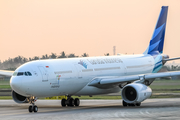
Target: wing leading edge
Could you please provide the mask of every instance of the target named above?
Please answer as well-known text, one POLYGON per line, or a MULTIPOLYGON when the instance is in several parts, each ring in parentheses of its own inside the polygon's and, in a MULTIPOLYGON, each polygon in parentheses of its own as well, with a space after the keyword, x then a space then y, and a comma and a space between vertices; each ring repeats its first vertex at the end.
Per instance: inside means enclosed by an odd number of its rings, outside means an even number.
POLYGON ((11 77, 13 75, 14 71, 12 71, 0 70, 0 77, 11 77))
POLYGON ((93 79, 88 85, 89 86, 98 86, 102 85, 115 84, 119 84, 127 82, 133 82, 139 80, 148 80, 157 78, 168 77, 176 76, 180 75, 180 71, 174 71, 176 72, 172 71, 174 72, 168 72, 158 73, 142 74, 138 75, 124 76, 117 76, 113 77, 115 76, 109 77, 98 77, 93 79))

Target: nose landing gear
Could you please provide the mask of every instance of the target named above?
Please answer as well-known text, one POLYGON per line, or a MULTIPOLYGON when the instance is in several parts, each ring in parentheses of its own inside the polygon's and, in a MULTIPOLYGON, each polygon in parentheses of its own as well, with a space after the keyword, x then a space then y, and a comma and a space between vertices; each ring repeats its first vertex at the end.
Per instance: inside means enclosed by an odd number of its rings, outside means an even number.
POLYGON ((35 104, 35 100, 36 102, 37 98, 33 96, 33 97, 28 98, 29 103, 33 105, 30 105, 28 111, 29 109, 30 114, 32 112, 35 112, 35 114, 38 110, 38 108, 35 104))
POLYGON ((62 99, 61 102, 62 107, 66 107, 66 105, 69 106, 79 106, 80 105, 80 101, 79 98, 76 98, 74 99, 70 96, 66 96, 68 97, 66 101, 66 99, 62 99))
POLYGON ((30 113, 34 111, 35 112, 37 112, 38 111, 38 107, 36 105, 32 104, 32 106, 29 106, 29 111, 30 113))

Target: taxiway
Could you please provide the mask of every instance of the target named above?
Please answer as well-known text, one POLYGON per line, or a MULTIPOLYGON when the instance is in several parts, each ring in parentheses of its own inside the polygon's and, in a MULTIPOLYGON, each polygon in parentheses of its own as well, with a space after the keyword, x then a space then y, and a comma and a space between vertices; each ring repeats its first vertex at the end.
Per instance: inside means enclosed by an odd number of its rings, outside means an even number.
POLYGON ((107 120, 121 120, 119 119, 126 120, 130 119, 137 120, 141 119, 145 120, 149 120, 151 119, 155 120, 159 119, 166 120, 171 120, 171 119, 175 120, 179 120, 180 118, 180 98, 173 98, 171 99, 148 99, 142 103, 140 107, 123 107, 121 102, 123 101, 121 100, 81 100, 81 103, 79 107, 61 107, 60 102, 62 101, 58 100, 39 100, 35 103, 39 108, 38 112, 36 113, 30 113, 28 112, 28 108, 29 104, 18 104, 16 103, 12 100, 0 100, 0 119, 3 120, 36 120, 34 119, 43 120, 54 120, 52 119, 61 120, 102 120, 100 119, 107 120))

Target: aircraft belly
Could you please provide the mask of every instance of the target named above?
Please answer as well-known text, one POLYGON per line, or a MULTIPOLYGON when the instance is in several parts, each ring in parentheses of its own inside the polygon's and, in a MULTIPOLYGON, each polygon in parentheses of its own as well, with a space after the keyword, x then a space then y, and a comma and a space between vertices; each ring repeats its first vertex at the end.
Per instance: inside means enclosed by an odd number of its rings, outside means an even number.
POLYGON ((62 86, 60 88, 60 93, 61 95, 65 95, 68 94, 69 95, 75 93, 81 89, 82 89, 82 88, 84 85, 85 84, 82 80, 81 78, 80 80, 76 78, 72 79, 68 79, 70 80, 66 79, 60 83, 62 83, 62 86))

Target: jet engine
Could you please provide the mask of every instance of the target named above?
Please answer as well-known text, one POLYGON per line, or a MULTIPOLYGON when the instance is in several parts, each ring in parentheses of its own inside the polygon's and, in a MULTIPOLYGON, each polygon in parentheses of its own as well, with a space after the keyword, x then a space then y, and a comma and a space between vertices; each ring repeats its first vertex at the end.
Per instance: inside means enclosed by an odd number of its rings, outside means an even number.
POLYGON ((122 99, 127 103, 131 104, 133 103, 137 104, 135 103, 140 103, 151 96, 152 92, 151 88, 143 84, 137 83, 131 83, 133 84, 129 84, 124 87, 123 88, 121 92, 122 99))
POLYGON ((14 91, 12 91, 12 96, 13 100, 17 103, 28 103, 28 101, 26 97, 19 94, 14 91))

